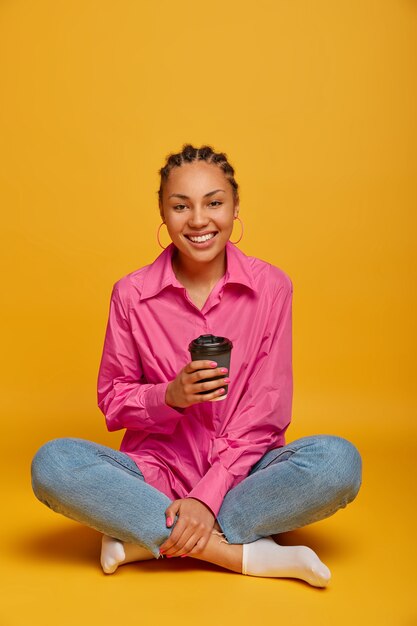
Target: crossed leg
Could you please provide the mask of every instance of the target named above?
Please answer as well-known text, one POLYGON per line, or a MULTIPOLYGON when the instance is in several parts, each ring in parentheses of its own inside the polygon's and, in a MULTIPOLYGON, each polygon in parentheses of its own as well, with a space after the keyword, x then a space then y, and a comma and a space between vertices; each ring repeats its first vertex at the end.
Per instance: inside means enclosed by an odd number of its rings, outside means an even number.
MULTIPOLYGON (((323 435, 298 440, 280 449, 269 451, 251 470, 248 476, 226 494, 208 543, 202 552, 190 557, 208 561, 235 572, 257 576, 302 578, 314 586, 326 586, 331 573, 310 548, 303 546, 280 546, 271 536, 326 518, 355 497, 360 485, 360 457, 353 445, 340 438, 323 435)), ((102 546, 102 563, 104 571, 111 574, 120 564, 138 560, 160 558, 158 547, 166 538, 167 530, 161 513, 169 503, 168 497, 144 482, 141 474, 127 455, 86 441, 66 439, 48 443, 36 455, 32 469, 33 488, 38 498, 54 510, 105 533, 102 546)))

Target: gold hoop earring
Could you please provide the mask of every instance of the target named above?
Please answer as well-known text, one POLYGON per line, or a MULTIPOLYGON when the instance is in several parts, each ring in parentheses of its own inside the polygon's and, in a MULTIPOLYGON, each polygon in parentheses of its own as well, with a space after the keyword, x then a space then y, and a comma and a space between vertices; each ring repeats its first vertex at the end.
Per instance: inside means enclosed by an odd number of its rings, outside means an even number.
POLYGON ((240 237, 237 241, 233 242, 231 241, 229 242, 235 245, 240 242, 243 236, 244 228, 242 220, 241 220, 238 215, 235 219, 239 220, 239 221, 241 225, 241 233, 240 237))
POLYGON ((158 243, 162 249, 167 249, 165 248, 169 246, 166 246, 164 247, 161 243, 159 236, 160 231, 161 227, 166 223, 164 222, 162 222, 159 226, 157 232, 157 239, 158 243))

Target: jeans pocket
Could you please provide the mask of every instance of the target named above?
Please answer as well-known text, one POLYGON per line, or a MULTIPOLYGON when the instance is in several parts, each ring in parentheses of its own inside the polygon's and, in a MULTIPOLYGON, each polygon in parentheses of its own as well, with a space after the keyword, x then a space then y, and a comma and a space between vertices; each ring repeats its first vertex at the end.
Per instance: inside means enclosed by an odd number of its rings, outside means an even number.
POLYGON ((127 457, 126 460, 119 457, 117 458, 107 453, 103 452, 98 452, 98 456, 104 459, 109 463, 126 471, 132 475, 145 481, 145 479, 143 474, 139 468, 130 457, 127 457))
POLYGON ((250 474, 251 474, 259 470, 265 469, 271 465, 275 463, 287 460, 296 452, 292 449, 285 446, 285 450, 284 447, 271 450, 264 455, 251 469, 250 474))

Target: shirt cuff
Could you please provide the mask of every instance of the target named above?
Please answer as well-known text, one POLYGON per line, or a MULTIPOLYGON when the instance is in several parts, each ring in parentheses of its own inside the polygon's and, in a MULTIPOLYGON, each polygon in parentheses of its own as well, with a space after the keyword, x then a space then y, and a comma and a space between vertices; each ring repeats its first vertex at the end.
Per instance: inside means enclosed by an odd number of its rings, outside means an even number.
POLYGON ((211 466, 207 472, 187 495, 186 497, 192 497, 198 499, 208 506, 216 518, 221 506, 224 498, 226 494, 232 486, 234 481, 234 476, 229 473, 219 462, 211 466))
POLYGON ((168 420, 173 419, 177 421, 185 409, 177 407, 172 407, 166 404, 165 398, 166 396, 166 391, 169 381, 167 382, 159 383, 151 386, 145 395, 145 407, 148 414, 152 420, 168 420))

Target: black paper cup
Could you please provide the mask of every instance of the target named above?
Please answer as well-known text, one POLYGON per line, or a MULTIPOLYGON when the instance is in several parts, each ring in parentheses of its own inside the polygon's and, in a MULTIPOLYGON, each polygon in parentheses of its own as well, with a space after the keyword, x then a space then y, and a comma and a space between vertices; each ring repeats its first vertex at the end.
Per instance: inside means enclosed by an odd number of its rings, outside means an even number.
MULTIPOLYGON (((208 334, 206 335, 201 335, 190 343, 188 348, 191 355, 191 361, 204 360, 212 360, 218 363, 218 367, 227 367, 230 374, 231 352, 233 345, 229 339, 208 334)), ((225 394, 210 401, 218 401, 223 400, 227 397, 228 389, 228 385, 222 385, 216 389, 225 388, 225 394)), ((224 375, 200 380, 199 383, 224 378, 224 375)), ((205 395, 211 393, 217 389, 201 391, 197 393, 200 395, 205 395)))

